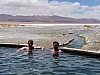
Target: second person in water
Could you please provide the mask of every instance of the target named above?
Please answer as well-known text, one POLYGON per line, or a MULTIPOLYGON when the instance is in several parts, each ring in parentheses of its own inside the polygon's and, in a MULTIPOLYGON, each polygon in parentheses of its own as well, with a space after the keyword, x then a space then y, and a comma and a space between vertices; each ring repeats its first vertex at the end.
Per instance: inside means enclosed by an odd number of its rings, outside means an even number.
POLYGON ((59 52, 63 52, 59 49, 59 43, 56 41, 54 41, 53 44, 53 50, 52 51, 54 52, 53 57, 55 56, 59 56, 59 52))

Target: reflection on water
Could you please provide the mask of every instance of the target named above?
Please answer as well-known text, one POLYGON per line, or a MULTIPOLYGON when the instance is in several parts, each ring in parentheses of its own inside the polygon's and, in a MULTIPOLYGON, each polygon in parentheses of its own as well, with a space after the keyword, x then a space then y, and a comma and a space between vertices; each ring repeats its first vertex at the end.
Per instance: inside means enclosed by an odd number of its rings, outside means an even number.
POLYGON ((33 53, 28 53, 28 57, 31 58, 33 58, 33 53))
POLYGON ((52 56, 55 58, 58 58, 59 57, 59 53, 56 54, 55 52, 52 56))
POLYGON ((18 53, 14 52, 18 49, 17 48, 13 48, 1 47, 0 50, 0 75, 98 75, 100 74, 100 70, 99 65, 100 67, 100 61, 97 59, 84 57, 84 56, 73 55, 69 53, 66 53, 68 54, 61 52, 63 53, 59 53, 59 57, 55 58, 52 55, 54 54, 49 50, 37 50, 33 51, 33 54, 28 54, 28 52, 24 51, 22 51, 18 53))

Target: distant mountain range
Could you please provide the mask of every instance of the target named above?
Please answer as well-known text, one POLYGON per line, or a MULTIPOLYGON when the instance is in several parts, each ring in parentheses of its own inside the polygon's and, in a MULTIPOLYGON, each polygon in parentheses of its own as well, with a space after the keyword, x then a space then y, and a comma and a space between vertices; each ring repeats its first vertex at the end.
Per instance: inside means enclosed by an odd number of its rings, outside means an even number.
POLYGON ((0 14, 0 22, 54 22, 67 23, 100 23, 100 20, 95 19, 91 18, 92 19, 85 18, 79 19, 67 17, 55 16, 56 15, 52 16, 25 16, 21 15, 13 16, 12 15, 0 14))

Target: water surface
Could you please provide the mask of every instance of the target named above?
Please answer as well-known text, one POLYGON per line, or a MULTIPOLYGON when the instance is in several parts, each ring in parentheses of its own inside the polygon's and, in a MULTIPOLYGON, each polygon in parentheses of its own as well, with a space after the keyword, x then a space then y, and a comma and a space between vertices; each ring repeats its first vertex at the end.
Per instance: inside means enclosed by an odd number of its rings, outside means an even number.
POLYGON ((27 52, 28 51, 22 51, 18 53, 14 52, 19 48, 12 48, 4 47, 0 47, 0 75, 99 75, 100 73, 100 63, 99 59, 93 58, 89 58, 84 56, 74 55, 73 55, 69 53, 59 53, 59 57, 56 58, 52 57, 53 53, 49 50, 34 50, 32 55, 29 56, 27 52))
POLYGON ((68 44, 64 46, 66 46, 70 48, 72 48, 81 49, 81 48, 84 44, 84 38, 83 38, 77 35, 84 33, 86 31, 82 30, 78 30, 78 31, 72 34, 66 34, 69 36, 73 38, 74 40, 68 44))

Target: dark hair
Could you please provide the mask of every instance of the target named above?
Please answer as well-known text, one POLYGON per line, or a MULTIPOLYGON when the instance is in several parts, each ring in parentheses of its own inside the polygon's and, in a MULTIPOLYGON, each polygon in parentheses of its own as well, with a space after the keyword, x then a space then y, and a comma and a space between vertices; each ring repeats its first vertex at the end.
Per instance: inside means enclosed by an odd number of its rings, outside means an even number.
POLYGON ((32 42, 33 44, 33 40, 28 40, 28 42, 32 42))
POLYGON ((59 45, 60 44, 56 41, 54 41, 53 44, 57 43, 58 47, 59 45))

